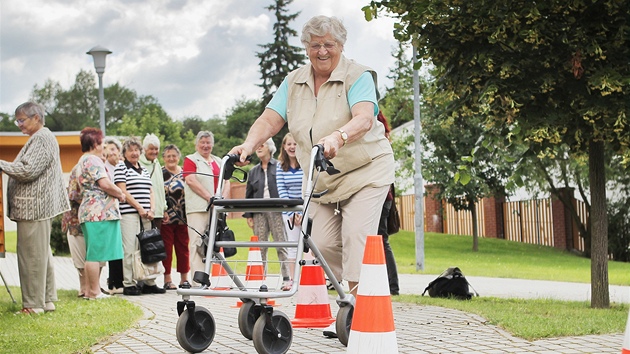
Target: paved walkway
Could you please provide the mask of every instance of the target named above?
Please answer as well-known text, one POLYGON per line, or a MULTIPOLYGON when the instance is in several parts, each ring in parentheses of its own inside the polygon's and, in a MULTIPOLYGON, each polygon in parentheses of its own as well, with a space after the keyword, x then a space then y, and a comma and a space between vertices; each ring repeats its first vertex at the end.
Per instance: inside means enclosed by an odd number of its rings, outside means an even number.
MULTIPOLYGON (((555 338, 530 342, 513 336, 476 315, 454 310, 430 306, 420 306, 393 302, 393 307, 399 353, 619 353, 623 343, 623 334, 555 338)), ((172 290, 163 295, 145 295, 125 298, 141 306, 146 316, 137 325, 123 333, 111 337, 92 347, 94 353, 183 353, 176 339, 175 330, 178 319, 176 305, 181 298, 172 290)), ((477 277, 468 277, 470 282, 482 296, 533 298, 552 298, 589 301, 590 297, 590 285, 584 284, 477 277)), ((220 297, 212 298, 199 296, 192 298, 197 304, 210 310, 216 322, 216 336, 206 353, 255 353, 253 343, 241 335, 237 325, 238 309, 234 307, 237 299, 220 297)), ((323 337, 320 329, 294 329, 293 342, 289 353, 345 353, 346 349, 338 340, 323 337)), ((79 289, 76 272, 69 258, 56 257, 56 280, 59 289, 79 289)), ((401 278, 401 293, 420 294, 428 282, 434 279, 435 275, 417 275, 403 274, 401 278)), ((0 259, 0 270, 9 285, 20 285, 17 273, 17 260, 15 254, 7 253, 7 259, 0 259)), ((630 302, 630 286, 610 286, 611 302, 630 302)), ((297 296, 285 299, 276 299, 278 309, 294 319, 297 296)), ((332 295, 330 301, 334 317, 337 306, 332 295)), ((101 282, 105 285, 105 274, 101 282)))

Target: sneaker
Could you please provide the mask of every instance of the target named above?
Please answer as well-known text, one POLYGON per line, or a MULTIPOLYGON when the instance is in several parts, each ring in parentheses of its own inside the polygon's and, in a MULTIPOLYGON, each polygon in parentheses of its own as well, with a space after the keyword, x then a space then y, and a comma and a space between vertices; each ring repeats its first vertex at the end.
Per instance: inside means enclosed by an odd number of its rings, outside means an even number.
POLYGON ((336 331, 336 322, 333 322, 333 323, 323 330, 323 334, 325 337, 332 338, 336 338, 338 337, 336 331))
POLYGON ((193 286, 187 281, 184 281, 183 283, 179 285, 179 288, 185 289, 189 289, 193 286))
POLYGON ((166 290, 162 288, 160 288, 156 285, 154 285, 150 286, 145 284, 142 288, 142 293, 145 294, 162 294, 166 293, 166 290))
POLYGON ((127 287, 124 287, 123 294, 126 295, 132 296, 141 295, 141 289, 135 286, 131 286, 127 287))
POLYGON ((124 290, 124 288, 123 287, 117 288, 118 287, 114 287, 110 289, 108 293, 111 295, 119 294, 123 294, 124 290))
POLYGON ((44 307, 44 311, 47 312, 51 312, 56 310, 55 304, 52 302, 46 302, 44 307))
POLYGON ((88 297, 84 297, 85 300, 97 300, 108 299, 112 297, 111 295, 108 295, 102 292, 98 294, 98 295, 93 298, 88 297))

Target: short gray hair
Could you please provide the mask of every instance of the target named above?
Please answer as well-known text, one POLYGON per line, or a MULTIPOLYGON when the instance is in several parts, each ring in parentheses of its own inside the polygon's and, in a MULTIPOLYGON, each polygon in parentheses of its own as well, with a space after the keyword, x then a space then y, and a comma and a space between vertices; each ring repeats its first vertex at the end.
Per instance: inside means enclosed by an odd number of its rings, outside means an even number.
POLYGON ((45 123, 45 111, 42 105, 32 101, 28 101, 19 105, 15 110, 15 115, 22 114, 26 115, 28 118, 32 118, 36 115, 40 117, 40 120, 43 126, 45 123))
POLYGON ((104 144, 106 145, 113 144, 116 146, 119 151, 122 151, 122 145, 120 141, 117 138, 113 137, 106 137, 104 140, 104 144))
POLYGON ((195 145, 203 138, 210 138, 212 144, 214 145, 214 136, 212 132, 203 130, 201 131, 199 131, 196 137, 195 141, 195 145))
POLYGON ((148 133, 145 137, 143 141, 143 148, 147 150, 149 146, 152 145, 158 148, 159 151, 160 147, 160 141, 158 137, 154 134, 152 133, 148 133))
POLYGON ((132 136, 128 137, 130 138, 125 139, 125 140, 122 145, 123 146, 122 151, 123 157, 127 150, 133 146, 137 146, 139 149, 141 154, 143 152, 143 148, 138 137, 132 136))
POLYGON ((308 48, 312 36, 320 36, 322 37, 330 33, 337 43, 343 47, 345 44, 347 37, 347 31, 341 20, 336 17, 320 16, 313 17, 305 23, 302 30, 301 41, 306 48, 308 48))
POLYGON ((266 145, 270 152, 271 157, 273 157, 273 156, 277 150, 274 142, 272 138, 269 138, 268 140, 263 143, 263 145, 266 145))
POLYGON ((167 152, 167 151, 172 150, 176 152, 178 156, 182 157, 181 156, 181 153, 179 149, 176 145, 172 144, 168 144, 170 145, 165 146, 163 151, 162 154, 163 158, 167 152))

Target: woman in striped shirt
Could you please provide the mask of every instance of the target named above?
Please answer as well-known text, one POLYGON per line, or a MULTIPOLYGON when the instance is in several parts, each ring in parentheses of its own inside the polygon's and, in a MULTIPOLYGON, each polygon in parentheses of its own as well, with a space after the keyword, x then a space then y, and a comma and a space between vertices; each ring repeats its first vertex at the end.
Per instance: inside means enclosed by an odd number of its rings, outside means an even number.
POLYGON ((131 137, 123 143, 123 151, 124 161, 119 163, 116 167, 114 177, 114 183, 126 194, 126 201, 120 204, 122 238, 123 242, 123 283, 124 287, 123 294, 128 295, 136 295, 152 293, 165 293, 164 289, 158 287, 153 279, 144 281, 142 289, 137 287, 133 272, 133 254, 138 248, 138 243, 136 235, 140 232, 140 221, 146 230, 151 228, 151 221, 154 217, 154 204, 152 184, 148 171, 139 164, 139 158, 142 151, 142 145, 136 137, 131 137))
MULTIPOLYGON (((278 158, 279 163, 277 165, 276 181, 279 195, 280 198, 297 199, 302 198, 302 186, 303 172, 296 157, 296 151, 297 145, 291 133, 287 133, 282 140, 281 152, 278 158)), ((283 221, 286 231, 287 241, 297 241, 301 234, 302 212, 283 212, 283 221)), ((288 260, 290 268, 291 282, 286 286, 287 290, 291 288, 295 267, 295 261, 297 254, 297 248, 288 248, 288 260)))

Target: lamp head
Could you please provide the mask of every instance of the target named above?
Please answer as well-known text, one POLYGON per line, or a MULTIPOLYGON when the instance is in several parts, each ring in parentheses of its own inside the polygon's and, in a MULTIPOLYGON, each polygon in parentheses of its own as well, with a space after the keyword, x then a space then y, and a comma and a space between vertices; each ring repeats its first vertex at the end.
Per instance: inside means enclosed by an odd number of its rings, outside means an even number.
POLYGON ((95 46, 86 53, 93 56, 94 64, 97 73, 101 74, 104 73, 106 64, 106 56, 112 53, 111 51, 101 46, 95 46))

